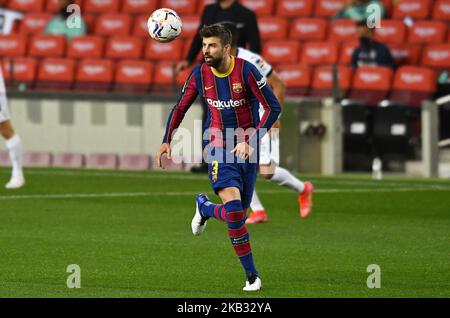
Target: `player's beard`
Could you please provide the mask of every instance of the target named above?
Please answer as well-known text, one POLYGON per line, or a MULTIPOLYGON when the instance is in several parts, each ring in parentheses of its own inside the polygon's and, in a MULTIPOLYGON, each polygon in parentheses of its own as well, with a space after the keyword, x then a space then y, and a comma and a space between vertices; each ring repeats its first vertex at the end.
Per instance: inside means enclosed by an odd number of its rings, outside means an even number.
POLYGON ((218 57, 216 58, 210 55, 204 56, 205 64, 206 64, 211 67, 215 68, 216 69, 221 65, 223 60, 223 56, 218 57), (211 58, 211 60, 207 61, 206 58, 207 57, 211 58))

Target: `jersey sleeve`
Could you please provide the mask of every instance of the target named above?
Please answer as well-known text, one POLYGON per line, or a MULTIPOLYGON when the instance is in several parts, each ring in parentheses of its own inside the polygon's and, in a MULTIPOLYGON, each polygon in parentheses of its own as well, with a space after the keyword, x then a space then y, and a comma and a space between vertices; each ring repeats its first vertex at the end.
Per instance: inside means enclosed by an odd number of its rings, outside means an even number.
POLYGON ((268 130, 269 130, 279 117, 281 113, 281 107, 271 88, 267 83, 266 79, 262 75, 254 66, 249 63, 250 67, 250 70, 247 75, 247 84, 253 94, 258 100, 262 106, 264 110, 259 123, 256 128, 255 132, 250 136, 249 141, 252 142, 254 138, 261 139, 268 130), (263 128, 263 131, 260 130, 263 128))
POLYGON ((181 92, 181 95, 172 110, 167 121, 165 134, 162 143, 170 143, 172 139, 173 134, 178 127, 181 123, 186 113, 195 100, 198 94, 194 71, 192 71, 185 83, 181 92))

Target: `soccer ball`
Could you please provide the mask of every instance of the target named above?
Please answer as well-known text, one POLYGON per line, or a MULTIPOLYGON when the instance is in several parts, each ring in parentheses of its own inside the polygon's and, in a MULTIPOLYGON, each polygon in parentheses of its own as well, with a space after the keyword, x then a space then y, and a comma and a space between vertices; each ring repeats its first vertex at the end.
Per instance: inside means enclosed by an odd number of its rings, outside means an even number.
POLYGON ((181 33, 182 27, 182 22, 179 16, 174 10, 166 8, 160 8, 153 12, 149 18, 147 24, 149 33, 152 39, 164 43, 172 41, 178 37, 181 33))

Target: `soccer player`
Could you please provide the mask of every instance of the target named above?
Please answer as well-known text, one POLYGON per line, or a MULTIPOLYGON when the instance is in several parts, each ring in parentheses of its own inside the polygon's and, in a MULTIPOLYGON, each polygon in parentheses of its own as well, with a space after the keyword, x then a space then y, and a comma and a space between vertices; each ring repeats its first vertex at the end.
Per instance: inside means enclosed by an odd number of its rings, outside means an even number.
POLYGON ((156 156, 158 164, 161 168, 161 156, 167 153, 167 159, 171 159, 170 143, 175 130, 180 124, 186 112, 198 95, 202 97, 202 102, 208 106, 208 121, 210 125, 209 144, 206 149, 210 183, 215 193, 220 197, 222 204, 213 204, 206 195, 198 194, 196 202, 196 211, 191 223, 191 227, 194 235, 200 235, 204 230, 208 219, 212 217, 227 223, 229 236, 246 274, 246 284, 243 291, 256 291, 261 289, 261 280, 254 264, 249 237, 245 223, 245 215, 252 197, 258 168, 258 144, 264 132, 271 128, 281 113, 281 106, 264 78, 252 64, 230 54, 232 35, 222 24, 205 25, 201 31, 203 42, 202 50, 204 62, 193 69, 184 86, 180 98, 170 114, 163 142, 156 156), (238 134, 230 139, 227 133, 230 129, 238 134), (264 110, 263 116, 259 117, 259 106, 260 102, 264 110))
MULTIPOLYGON (((6 141, 6 145, 12 165, 12 175, 10 181, 4 186, 8 189, 15 189, 23 187, 25 185, 25 181, 22 168, 22 145, 20 137, 15 132, 11 123, 6 96, 6 92, 3 75, 0 67, 0 133, 6 141)), ((0 0, 0 34, 9 34, 12 30, 14 20, 23 18, 20 13, 10 10, 1 8, 3 5, 4 1, 0 0)))
MULTIPOLYGON (((264 136, 261 141, 260 154, 260 175, 268 180, 289 188, 298 193, 299 213, 302 218, 307 218, 310 214, 312 210, 312 196, 314 188, 311 182, 302 182, 287 170, 279 166, 279 119, 273 126, 269 133, 264 136)), ((283 105, 285 94, 285 85, 283 81, 273 69, 271 65, 264 60, 261 56, 237 45, 237 28, 233 22, 222 23, 232 34, 232 41, 231 54, 248 61, 252 63, 267 80, 279 102, 283 105)), ((260 200, 255 189, 250 206, 252 211, 246 221, 247 225, 260 222, 266 222, 268 219, 265 209, 260 200)), ((264 108, 260 108, 261 115, 264 108)))

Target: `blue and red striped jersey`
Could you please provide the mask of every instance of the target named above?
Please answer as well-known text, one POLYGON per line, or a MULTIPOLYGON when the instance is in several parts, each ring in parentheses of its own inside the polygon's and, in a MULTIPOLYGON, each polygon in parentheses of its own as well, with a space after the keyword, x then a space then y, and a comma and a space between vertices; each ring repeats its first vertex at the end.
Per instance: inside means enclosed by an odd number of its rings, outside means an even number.
POLYGON ((245 129, 254 128, 253 134, 245 139, 256 137, 260 140, 264 134, 257 134, 263 128, 262 132, 268 131, 278 118, 281 112, 280 105, 267 82, 254 65, 242 59, 233 56, 229 71, 223 74, 203 63, 195 67, 190 74, 182 90, 181 95, 169 116, 163 143, 170 143, 174 132, 178 128, 186 113, 197 97, 201 96, 208 109, 205 128, 218 129, 225 135, 225 128, 240 128, 245 129), (260 119, 259 111, 260 103, 265 110, 260 119))

